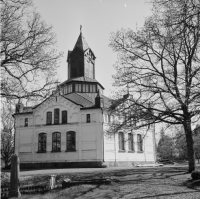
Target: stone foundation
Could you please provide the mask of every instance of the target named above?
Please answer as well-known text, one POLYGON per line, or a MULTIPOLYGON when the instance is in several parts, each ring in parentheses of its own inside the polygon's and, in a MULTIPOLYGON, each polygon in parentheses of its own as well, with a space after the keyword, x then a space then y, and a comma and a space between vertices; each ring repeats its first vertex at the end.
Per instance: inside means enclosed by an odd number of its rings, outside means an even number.
POLYGON ((139 161, 115 161, 117 162, 111 161, 107 161, 103 162, 99 161, 95 162, 89 161, 91 162, 62 162, 36 163, 20 163, 20 169, 48 169, 67 168, 96 168, 115 167, 132 167, 140 164, 144 165, 145 164, 153 164, 156 162, 152 161, 145 161, 147 162, 139 161))
POLYGON ((102 162, 98 161, 99 162, 59 162, 43 163, 21 163, 20 165, 20 169, 49 169, 66 168, 102 168, 102 162))

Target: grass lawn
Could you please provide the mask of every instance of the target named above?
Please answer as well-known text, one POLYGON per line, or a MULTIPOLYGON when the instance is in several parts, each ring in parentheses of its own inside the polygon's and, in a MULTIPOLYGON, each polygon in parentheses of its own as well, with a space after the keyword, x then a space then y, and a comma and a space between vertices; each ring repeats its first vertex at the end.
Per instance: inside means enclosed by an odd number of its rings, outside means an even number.
POLYGON ((111 185, 81 185, 68 188, 65 189, 57 188, 45 194, 37 195, 23 195, 20 199, 62 199, 66 198, 75 199, 94 199, 99 198, 116 199, 120 198, 129 199, 137 198, 138 199, 163 199, 167 198, 180 199, 200 199, 200 186, 192 187, 188 186, 191 178, 191 174, 186 174, 187 170, 187 167, 165 166, 164 167, 154 168, 113 168, 91 169, 74 169, 44 170, 21 172, 20 181, 21 185, 30 185, 49 184, 49 177, 50 173, 57 175, 57 184, 60 185, 65 178, 69 178, 73 180, 84 179, 96 179, 106 177, 111 179, 111 185))

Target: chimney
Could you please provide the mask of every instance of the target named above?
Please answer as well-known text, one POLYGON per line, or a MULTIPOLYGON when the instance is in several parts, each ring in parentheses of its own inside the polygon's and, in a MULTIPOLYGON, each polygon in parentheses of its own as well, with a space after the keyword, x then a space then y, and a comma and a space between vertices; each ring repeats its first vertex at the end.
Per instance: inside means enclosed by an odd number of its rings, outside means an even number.
POLYGON ((24 107, 22 103, 21 104, 20 102, 16 104, 16 106, 15 113, 19 113, 23 112, 23 107, 24 107))
POLYGON ((99 108, 102 107, 103 107, 103 100, 100 96, 99 89, 97 92, 97 95, 95 99, 95 107, 99 108))

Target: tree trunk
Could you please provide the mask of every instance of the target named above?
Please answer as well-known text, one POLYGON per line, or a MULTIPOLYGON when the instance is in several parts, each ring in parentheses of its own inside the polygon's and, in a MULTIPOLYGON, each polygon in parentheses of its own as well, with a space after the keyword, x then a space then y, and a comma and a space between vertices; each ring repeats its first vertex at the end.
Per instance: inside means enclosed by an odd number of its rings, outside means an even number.
POLYGON ((193 144, 194 145, 191 126, 191 121, 188 121, 188 120, 184 122, 184 128, 186 137, 187 149, 188 154, 189 168, 188 170, 190 173, 195 170, 195 159, 194 152, 194 148, 193 144))

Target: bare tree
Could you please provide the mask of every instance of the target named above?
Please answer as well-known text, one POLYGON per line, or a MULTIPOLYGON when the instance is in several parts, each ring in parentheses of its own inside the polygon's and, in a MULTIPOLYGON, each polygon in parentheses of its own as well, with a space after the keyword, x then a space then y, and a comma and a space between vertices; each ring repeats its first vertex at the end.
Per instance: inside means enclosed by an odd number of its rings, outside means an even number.
POLYGON ((13 155, 14 151, 14 121, 13 123, 14 118, 12 117, 13 109, 12 111, 12 106, 10 102, 3 102, 3 105, 1 109, 1 121, 2 125, 1 134, 1 160, 5 163, 5 167, 8 166, 11 160, 11 156, 13 155))
POLYGON ((55 76, 58 65, 58 61, 62 54, 56 52, 54 45, 56 44, 55 35, 52 31, 52 27, 48 25, 42 20, 40 15, 34 10, 31 0, 3 0, 1 3, 1 36, 0 40, 1 48, 0 52, 1 62, 1 96, 11 99, 29 99, 45 97, 49 95, 53 87, 55 87, 55 76))
MULTIPOLYGON (((189 173, 195 169, 193 141, 191 124, 199 119, 200 115, 200 25, 200 2, 197 0, 153 0, 153 15, 147 19, 143 27, 139 30, 135 32, 129 29, 127 30, 122 29, 111 35, 110 45, 114 51, 118 52, 118 60, 115 66, 118 73, 114 77, 116 87, 124 89, 127 84, 129 87, 129 93, 133 94, 133 99, 129 108, 140 111, 143 115, 148 112, 151 116, 146 125, 163 122, 169 125, 183 125, 186 138, 189 162, 189 173)), ((134 115, 134 111, 131 118, 139 120, 142 114, 134 115)))

